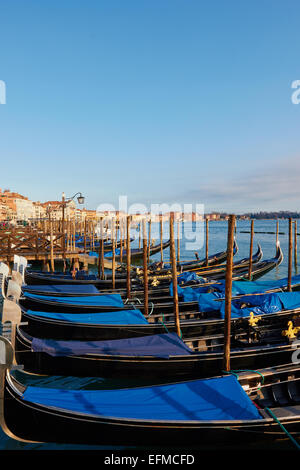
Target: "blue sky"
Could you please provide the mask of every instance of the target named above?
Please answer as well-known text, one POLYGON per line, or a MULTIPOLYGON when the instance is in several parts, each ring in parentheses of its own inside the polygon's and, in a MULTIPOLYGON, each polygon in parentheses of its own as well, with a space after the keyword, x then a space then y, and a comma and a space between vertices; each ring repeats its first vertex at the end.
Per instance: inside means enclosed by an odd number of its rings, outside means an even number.
POLYGON ((6 105, 0 105, 0 143, 1 165, 0 187, 18 191, 35 200, 59 199, 63 190, 69 197, 79 190, 85 194, 87 208, 95 208, 103 202, 116 204, 120 195, 127 195, 130 203, 203 203, 207 210, 242 212, 257 210, 299 210, 300 191, 298 182, 300 177, 299 142, 300 106, 292 103, 292 82, 300 78, 300 32, 299 25, 300 3, 293 0, 216 1, 186 0, 86 0, 43 0, 1 1, 0 54, 0 80, 5 81, 7 89, 6 105))

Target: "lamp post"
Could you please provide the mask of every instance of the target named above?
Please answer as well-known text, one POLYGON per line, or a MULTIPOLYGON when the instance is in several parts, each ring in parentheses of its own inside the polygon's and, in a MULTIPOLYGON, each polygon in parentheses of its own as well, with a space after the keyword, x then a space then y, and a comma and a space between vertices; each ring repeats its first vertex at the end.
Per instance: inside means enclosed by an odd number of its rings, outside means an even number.
POLYGON ((63 254, 64 264, 65 262, 65 208, 69 202, 71 202, 78 195, 79 195, 77 199, 78 203, 80 204, 84 204, 85 198, 86 197, 83 197, 81 192, 77 192, 73 197, 67 198, 66 197, 64 191, 62 194, 62 204, 61 202, 62 210, 62 230, 63 238, 62 236, 63 250, 63 254))

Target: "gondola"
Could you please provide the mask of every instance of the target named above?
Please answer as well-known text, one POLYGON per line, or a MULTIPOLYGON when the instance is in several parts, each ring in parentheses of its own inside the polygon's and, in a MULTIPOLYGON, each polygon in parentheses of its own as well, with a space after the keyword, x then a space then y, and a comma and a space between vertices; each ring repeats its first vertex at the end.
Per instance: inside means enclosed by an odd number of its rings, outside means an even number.
MULTIPOLYGON (((132 308, 128 305, 122 305, 122 299, 120 294, 113 294, 96 297, 90 296, 71 297, 55 296, 47 296, 28 292, 24 292, 24 294, 20 301, 21 306, 26 309, 46 311, 57 312, 66 312, 75 313, 108 311, 132 308), (113 302, 112 304, 106 303, 105 297, 118 300, 118 303, 113 302)), ((255 280, 277 266, 282 262, 283 256, 280 246, 278 246, 276 257, 270 260, 259 263, 253 266, 252 275, 255 280)), ((248 273, 248 267, 244 268, 238 268, 233 270, 233 279, 239 279, 248 273)), ((159 304, 158 299, 154 300, 156 312, 164 308, 167 313, 167 307, 165 303, 159 304)), ((183 302, 182 309, 189 310, 189 305, 183 302)), ((133 290, 134 296, 138 293, 133 290)), ((168 309, 172 309, 171 303, 168 309)), ((140 304, 139 308, 144 308, 140 304)), ((202 282, 201 286, 204 287, 202 282)))
MULTIPOLYGON (((86 249, 98 248, 99 250, 100 245, 99 241, 95 240, 93 245, 92 241, 88 237, 86 240, 86 249)), ((84 239, 85 238, 81 237, 76 241, 75 245, 80 248, 84 248, 84 239)), ((104 242, 104 251, 111 251, 113 245, 111 241, 109 242, 104 242)), ((116 239, 115 244, 115 248, 119 248, 121 246, 121 241, 116 239)), ((131 237, 130 242, 131 243, 136 239, 132 238, 131 237)), ((123 245, 125 241, 122 241, 123 245)))
MULTIPOLYGON (((77 279, 73 280, 71 276, 53 276, 48 274, 25 270, 25 281, 28 286, 41 284, 48 285, 53 284, 85 285, 92 284, 103 292, 112 293, 110 278, 102 280, 91 274, 86 280, 81 280, 77 279)), ((279 244, 278 246, 275 257, 265 261, 253 263, 252 278, 254 280, 258 279, 281 263, 283 259, 283 255, 279 244)), ((165 280, 163 275, 161 282, 157 276, 154 288, 150 280, 149 283, 149 296, 160 296, 165 295, 169 296, 169 291, 170 275, 165 280)), ((225 275, 225 271, 223 267, 218 273, 213 267, 211 271, 207 270, 204 277, 198 280, 198 284, 202 286, 205 285, 205 281, 209 284, 219 279, 224 279, 225 275)), ((241 280, 248 276, 248 265, 244 262, 242 266, 237 262, 233 265, 233 280, 241 280)), ((143 287, 139 279, 131 278, 132 292, 135 296, 143 295, 143 287)), ((116 279, 116 288, 114 292, 124 295, 127 280, 125 279, 116 279)), ((260 256, 260 250, 256 253, 260 256)), ((196 281, 193 285, 197 285, 196 281)))
MULTIPOLYGON (((63 340, 67 338, 75 340, 83 339, 88 341, 127 338, 145 335, 153 335, 176 331, 174 314, 151 314, 146 319, 140 310, 126 310, 104 313, 80 314, 56 313, 32 311, 22 309, 22 321, 27 323, 26 330, 33 336, 63 340)), ((223 334, 224 320, 215 312, 198 312, 190 313, 180 313, 180 329, 184 338, 189 338, 195 336, 208 336, 216 334, 223 334)), ((262 315, 259 321, 259 325, 277 324, 281 326, 289 321, 294 321, 299 316, 300 310, 295 308, 262 315)), ((251 315, 231 319, 232 329, 247 326, 251 320, 251 315)))
MULTIPOLYGON (((131 247, 130 252, 131 259, 141 258, 143 255, 143 249, 139 248, 132 248, 131 247)), ((161 248, 161 247, 160 243, 155 245, 151 245, 151 246, 149 250, 150 256, 160 252, 161 248)), ((168 247, 170 246, 170 240, 167 241, 166 241, 162 244, 162 248, 163 250, 168 247)), ((116 261, 119 261, 121 258, 121 254, 120 256, 119 250, 116 250, 115 257, 116 261)), ((112 260, 113 255, 111 254, 113 253, 106 253, 105 255, 105 259, 112 260)), ((126 256, 126 247, 123 251, 122 256, 124 260, 126 256)))
MULTIPOLYGON (((17 362, 23 365, 26 371, 50 375, 101 376, 100 377, 182 377, 186 378, 197 377, 208 377, 220 374, 223 366, 223 335, 201 336, 181 340, 176 333, 168 333, 122 339, 101 341, 80 341, 34 338, 18 326, 16 337, 15 351, 17 362)), ((253 328, 235 328, 231 338, 231 366, 233 370, 246 369, 255 370, 259 368, 284 364, 290 362, 296 346, 284 335, 286 331, 276 325, 270 325, 253 328)))
MULTIPOLYGON (((27 269, 25 273, 25 281, 27 285, 50 284, 50 283, 61 284, 71 283, 78 285, 82 284, 83 285, 93 284, 99 287, 106 287, 111 285, 111 276, 107 274, 105 280, 97 279, 94 274, 87 275, 85 279, 73 279, 70 273, 66 274, 61 272, 51 273, 47 273, 39 271, 31 271, 27 269)), ((222 263, 226 259, 227 253, 226 251, 211 255, 209 258, 209 265, 213 265, 222 263)), ((117 283, 126 284, 126 278, 122 272, 116 272, 116 277, 117 283)), ((254 263, 261 259, 262 253, 260 246, 259 246, 257 251, 252 258, 254 263)), ((140 269, 140 267, 131 266, 133 278, 140 269)), ((204 259, 196 262, 196 266, 201 267, 206 263, 206 259, 204 259)), ((182 268, 182 270, 188 269, 190 265, 189 263, 180 263, 180 271, 181 269, 181 264, 187 267, 186 269, 182 268)), ((238 247, 235 241, 234 248, 234 253, 238 253, 238 247)), ((241 259, 242 264, 250 260, 246 257, 246 261, 241 259)), ((194 260, 191 265, 195 266, 194 260)), ((152 269, 152 274, 155 274, 152 269)))
POLYGON ((274 382, 260 387, 250 388, 246 378, 241 383, 233 375, 161 385, 112 390, 72 390, 27 386, 16 380, 8 370, 2 375, 3 389, 3 400, 1 400, 1 428, 12 438, 29 442, 53 442, 58 443, 112 445, 171 446, 188 447, 194 445, 199 449, 211 444, 214 448, 232 446, 232 442, 248 445, 252 442, 271 440, 286 437, 283 427, 293 436, 299 436, 300 426, 300 383, 298 370, 290 373, 288 379, 274 371, 274 382))

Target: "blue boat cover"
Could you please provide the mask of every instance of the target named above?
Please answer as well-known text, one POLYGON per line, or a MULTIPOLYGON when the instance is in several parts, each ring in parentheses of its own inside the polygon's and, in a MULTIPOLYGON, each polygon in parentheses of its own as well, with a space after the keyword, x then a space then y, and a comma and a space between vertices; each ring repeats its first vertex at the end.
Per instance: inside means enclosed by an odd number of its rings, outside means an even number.
POLYGON ((295 291, 295 292, 282 292, 277 294, 279 298, 282 303, 284 309, 291 309, 300 308, 300 292, 295 291))
POLYGON ((54 296, 50 296, 34 294, 24 292, 24 297, 30 299, 35 299, 43 301, 48 301, 53 302, 59 304, 64 303, 62 304, 89 306, 96 306, 94 307, 108 306, 120 308, 122 309, 124 306, 121 296, 119 294, 115 294, 96 296, 65 297, 61 296, 58 297, 54 296))
POLYGON ((196 273, 187 271, 188 272, 184 272, 176 277, 179 285, 182 284, 184 284, 191 281, 196 281, 200 282, 201 279, 196 273))
POLYGON ((88 324, 101 325, 144 325, 148 323, 143 314, 138 310, 126 310, 110 312, 90 313, 61 313, 41 312, 37 311, 27 310, 26 314, 39 317, 45 318, 51 320, 55 320, 64 321, 72 323, 88 324))
POLYGON ((33 338, 32 343, 32 350, 35 352, 44 352, 52 356, 88 355, 86 354, 115 356, 115 355, 140 357, 143 356, 152 356, 162 358, 168 358, 172 356, 193 354, 193 351, 188 348, 175 332, 166 334, 160 334, 138 337, 113 340, 97 341, 59 341, 48 339, 33 338))
MULTIPOLYGON (((276 313, 286 309, 300 308, 300 292, 293 292, 287 293, 270 293, 258 295, 251 295, 243 296, 238 299, 232 300, 231 307, 231 317, 236 318, 249 317, 251 312, 255 315, 260 315, 276 313)), ((220 318, 224 318, 225 314, 225 300, 216 300, 222 296, 219 292, 214 293, 210 293, 198 294, 198 308, 200 312, 215 312, 220 318)))
MULTIPOLYGON (((104 255, 105 258, 112 258, 113 256, 113 252, 111 251, 107 252, 105 252, 104 255)), ((115 254, 116 256, 120 255, 120 249, 118 248, 116 249, 115 250, 115 254)), ((126 250, 124 251, 123 249, 123 254, 125 253, 126 255, 126 250)))
POLYGON ((22 286, 22 290, 30 293, 34 292, 38 292, 40 296, 47 293, 51 293, 53 292, 61 294, 67 293, 70 294, 99 294, 99 290, 92 284, 88 284, 84 285, 80 284, 65 284, 67 285, 59 284, 55 285, 55 284, 49 285, 38 285, 22 286))
MULTIPOLYGON (((278 280, 254 281, 232 281, 232 295, 242 295, 260 293, 273 289, 281 289, 287 287, 288 280, 287 278, 283 278, 278 280)), ((189 287, 183 288, 178 285, 178 294, 181 300, 186 301, 190 301, 197 300, 197 294, 201 294, 210 291, 212 288, 218 292, 225 296, 225 280, 221 280, 217 283, 208 285, 210 286, 198 287, 189 287)), ((296 275, 298 276, 293 276, 291 281, 292 285, 300 284, 300 275, 296 275)), ((170 286, 170 295, 173 295, 172 284, 170 286)), ((179 278, 181 275, 177 277, 179 278)))
POLYGON ((172 421, 212 421, 258 420, 263 418, 234 376, 225 377, 156 386, 113 390, 76 390, 56 389, 27 386, 23 394, 23 399, 32 403, 95 416, 130 419, 172 421))

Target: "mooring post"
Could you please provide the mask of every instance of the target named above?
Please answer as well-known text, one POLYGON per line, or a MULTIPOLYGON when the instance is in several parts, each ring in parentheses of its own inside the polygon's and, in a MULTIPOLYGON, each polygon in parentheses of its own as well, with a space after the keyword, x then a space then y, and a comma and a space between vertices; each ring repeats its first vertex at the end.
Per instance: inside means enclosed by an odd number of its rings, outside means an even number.
POLYGON ((208 266, 208 252, 209 236, 209 221, 207 216, 206 219, 206 266, 208 266))
POLYGON ((177 261, 179 265, 180 262, 180 218, 177 223, 177 261))
POLYGON ((230 371, 230 346, 231 324, 231 309, 232 287, 232 279, 233 257, 234 236, 235 220, 235 215, 230 215, 228 222, 228 229, 227 252, 226 272, 225 287, 225 308, 224 331, 224 345, 223 368, 226 372, 230 371))
POLYGON ((174 236, 174 214, 172 211, 170 214, 170 249, 172 269, 173 298, 174 312, 175 319, 176 331, 179 337, 181 337, 181 333, 179 315, 178 293, 177 284, 177 269, 176 256, 174 236))
POLYGON ((148 244, 148 263, 150 263, 150 259, 151 243, 151 215, 150 213, 149 223, 149 227, 148 244))
MULTIPOLYGON (((142 228, 141 226, 141 222, 139 222, 138 226, 139 224, 139 249, 141 249, 141 232, 142 228)), ((143 241, 143 245, 144 247, 144 243, 143 241)))
POLYGON ((103 223, 103 219, 101 216, 100 221, 100 239, 99 243, 100 257, 99 255, 100 262, 99 260, 100 266, 101 276, 101 280, 104 280, 105 276, 104 271, 104 236, 103 223))
POLYGON ((127 226, 126 241, 127 241, 126 246, 126 250, 127 270, 127 298, 130 299, 131 297, 131 257, 130 238, 130 230, 131 216, 127 214, 127 226))
POLYGON ((112 288, 115 289, 115 221, 113 217, 111 227, 112 246, 112 288))
POLYGON ((65 248, 66 250, 65 235, 65 199, 65 195, 63 192, 62 197, 62 239, 63 257, 63 272, 65 272, 65 263, 66 255, 65 248))
POLYGON ((144 314, 147 318, 149 309, 148 304, 148 275, 147 254, 147 240, 146 223, 146 219, 143 219, 142 224, 143 247, 143 268, 144 288, 144 314))
POLYGON ((287 289, 290 293, 292 289, 291 287, 292 269, 292 254, 293 256, 292 250, 293 246, 292 231, 292 218, 289 218, 289 243, 288 262, 288 282, 287 289))
POLYGON ((295 219, 294 224, 294 262, 296 269, 297 267, 297 222, 295 219))
POLYGON ((163 266, 163 216, 164 215, 160 214, 160 246, 161 262, 163 266))
POLYGON ((249 260, 248 277, 251 282, 252 278, 252 265, 253 247, 254 227, 254 221, 252 218, 251 223, 251 227, 250 244, 250 249, 249 260))
POLYGON ((279 235, 279 222, 277 219, 276 224, 276 247, 278 246, 278 242, 279 238, 278 239, 279 235))
POLYGON ((50 264, 51 272, 53 272, 55 271, 54 264, 53 241, 53 231, 51 215, 50 210, 49 209, 49 221, 50 239, 50 264))
POLYGON ((124 218, 122 217, 120 217, 120 249, 120 264, 122 264, 123 260, 123 243, 124 223, 124 218))

